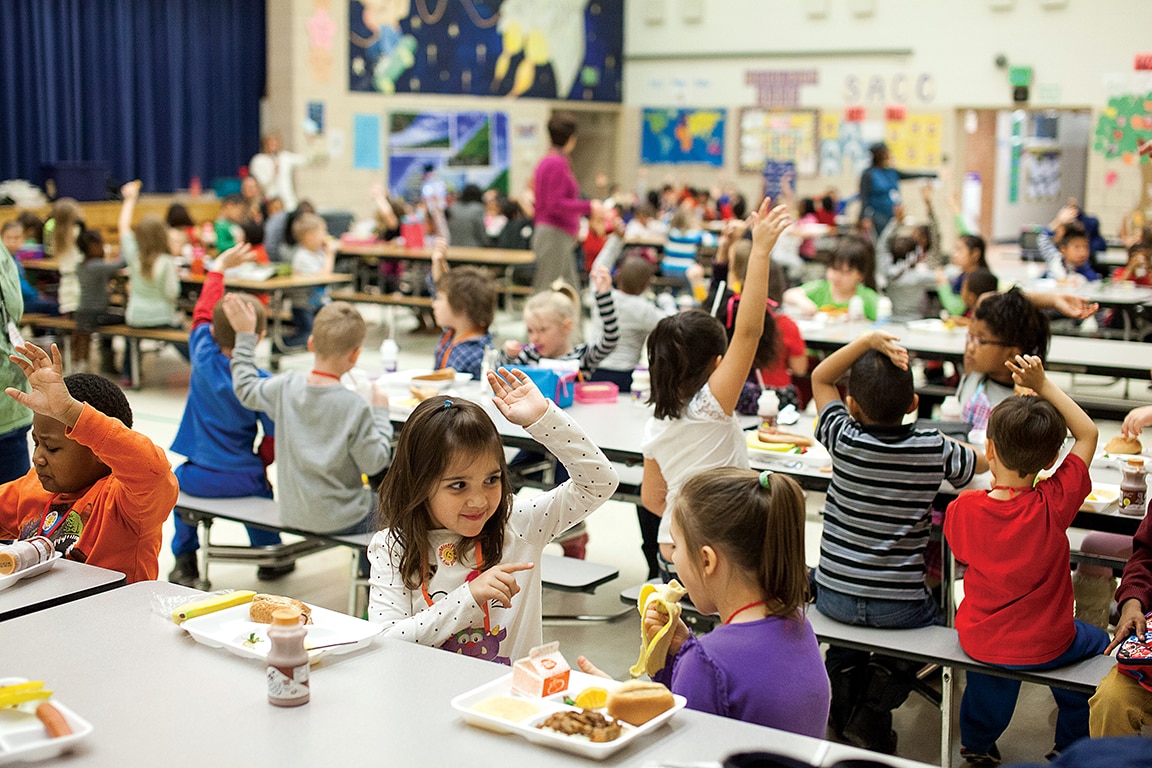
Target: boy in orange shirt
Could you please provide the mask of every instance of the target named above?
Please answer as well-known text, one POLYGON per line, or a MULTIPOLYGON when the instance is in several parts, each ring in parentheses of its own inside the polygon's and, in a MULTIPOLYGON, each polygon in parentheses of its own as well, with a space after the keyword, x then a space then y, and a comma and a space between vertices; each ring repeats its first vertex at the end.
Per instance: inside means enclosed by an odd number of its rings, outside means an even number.
POLYGON ((76 374, 63 378, 61 354, 54 344, 50 355, 33 344, 23 344, 11 358, 28 378, 30 393, 7 387, 6 393, 33 411, 32 435, 35 446, 31 470, 21 478, 0 486, 0 539, 25 539, 42 534, 53 541, 58 552, 73 560, 124 572, 129 583, 157 578, 162 526, 178 498, 178 485, 165 453, 145 436, 131 429, 132 411, 122 391, 113 382, 93 374, 76 374))

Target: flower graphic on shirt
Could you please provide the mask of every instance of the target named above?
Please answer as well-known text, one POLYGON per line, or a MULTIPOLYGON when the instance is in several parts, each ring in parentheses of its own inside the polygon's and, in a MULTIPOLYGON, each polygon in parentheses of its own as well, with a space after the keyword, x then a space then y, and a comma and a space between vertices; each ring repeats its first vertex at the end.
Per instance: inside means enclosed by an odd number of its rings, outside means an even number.
POLYGON ((455 544, 451 543, 447 543, 440 546, 438 550, 438 558, 447 566, 452 566, 456 564, 458 557, 455 544))

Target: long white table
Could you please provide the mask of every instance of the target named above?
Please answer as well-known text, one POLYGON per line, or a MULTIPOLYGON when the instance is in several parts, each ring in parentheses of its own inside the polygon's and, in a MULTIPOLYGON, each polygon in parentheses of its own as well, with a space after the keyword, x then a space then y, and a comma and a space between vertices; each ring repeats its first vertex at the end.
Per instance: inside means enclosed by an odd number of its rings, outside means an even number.
POLYGON ((0 622, 100 593, 124 585, 126 581, 126 574, 61 558, 46 572, 19 581, 0 592, 0 622))
MULTIPOLYGON (((509 673, 506 667, 412 644, 377 639, 370 648, 343 657, 329 657, 311 671, 312 702, 290 710, 268 705, 262 663, 198 644, 151 607, 152 595, 198 594, 194 590, 162 582, 144 582, 1 624, 5 673, 47 681, 60 701, 94 724, 93 734, 58 764, 152 768, 156 766, 244 765, 325 766, 435 765, 464 760, 470 766, 589 766, 588 760, 466 725, 450 705, 451 698, 509 673)), ((820 766, 845 757, 886 759, 864 751, 685 709, 654 736, 627 747, 604 764, 634 766, 722 760, 727 754, 750 750, 774 751, 820 766)), ((569 659, 595 649, 563 648, 569 659)), ((921 765, 893 759, 892 765, 921 765)))
MULTIPOLYGON (((1147 379, 1152 368, 1152 345, 1126 341, 1062 336, 1052 336, 1046 365, 1049 370, 1123 378, 1147 379)), ((919 357, 960 362, 963 358, 967 329, 957 328, 951 331, 934 332, 914 329, 898 322, 881 325, 865 322, 832 322, 822 325, 808 321, 800 321, 802 335, 809 348, 826 351, 835 351, 864 333, 875 328, 884 328, 899 336, 902 345, 919 357)))

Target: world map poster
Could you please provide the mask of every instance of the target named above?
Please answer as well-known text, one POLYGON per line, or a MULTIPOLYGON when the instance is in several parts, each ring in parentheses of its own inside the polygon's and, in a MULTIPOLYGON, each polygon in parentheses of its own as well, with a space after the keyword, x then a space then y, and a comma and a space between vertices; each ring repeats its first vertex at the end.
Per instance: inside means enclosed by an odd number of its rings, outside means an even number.
POLYGON ((644 108, 642 120, 641 162, 647 164, 703 164, 719 167, 723 166, 724 154, 725 109, 666 109, 644 108))

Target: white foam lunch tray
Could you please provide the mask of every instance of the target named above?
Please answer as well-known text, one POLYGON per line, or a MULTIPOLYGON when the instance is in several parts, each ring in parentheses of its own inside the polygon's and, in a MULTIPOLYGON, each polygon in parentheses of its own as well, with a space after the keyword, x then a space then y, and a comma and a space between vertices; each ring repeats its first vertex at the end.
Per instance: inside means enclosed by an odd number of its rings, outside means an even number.
MULTIPOLYGON (((246 603, 186 620, 180 626, 198 642, 211 647, 222 648, 239 656, 264 660, 271 647, 267 632, 270 625, 252 621, 249 614, 250 605, 246 603)), ((313 663, 324 653, 337 655, 349 653, 368 646, 374 637, 383 631, 384 625, 370 622, 317 606, 310 606, 313 624, 306 625, 307 633, 305 646, 313 663), (321 649, 316 646, 330 646, 321 649)))

